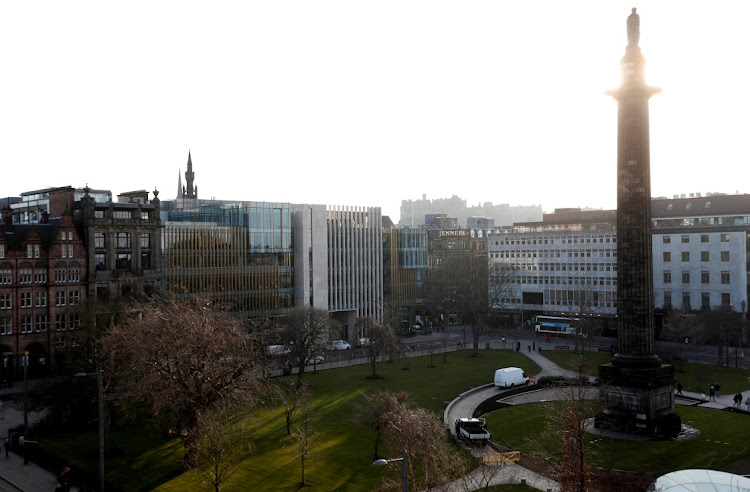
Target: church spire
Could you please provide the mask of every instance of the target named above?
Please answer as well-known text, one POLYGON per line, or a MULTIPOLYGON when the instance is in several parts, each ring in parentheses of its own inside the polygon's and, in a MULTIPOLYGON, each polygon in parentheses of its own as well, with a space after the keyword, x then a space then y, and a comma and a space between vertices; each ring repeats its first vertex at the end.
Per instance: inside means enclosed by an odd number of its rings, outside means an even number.
POLYGON ((186 182, 186 186, 183 191, 183 197, 188 198, 197 199, 197 188, 194 184, 194 173, 192 169, 191 153, 189 149, 188 161, 187 166, 187 170, 185 174, 186 182))
POLYGON ((178 172, 178 183, 177 198, 182 198, 183 196, 183 190, 181 174, 181 170, 179 171, 178 172))

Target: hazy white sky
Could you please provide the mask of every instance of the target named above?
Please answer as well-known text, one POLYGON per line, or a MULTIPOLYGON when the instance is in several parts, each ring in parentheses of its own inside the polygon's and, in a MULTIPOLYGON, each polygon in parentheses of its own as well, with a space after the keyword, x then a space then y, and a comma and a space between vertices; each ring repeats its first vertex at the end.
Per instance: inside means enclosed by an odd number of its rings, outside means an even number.
POLYGON ((246 200, 379 206, 396 221, 402 199, 461 197, 470 203, 541 204, 545 210, 573 206, 616 207, 616 103, 603 92, 620 84, 618 64, 626 46, 626 19, 634 5, 641 17, 640 46, 648 61, 647 80, 664 91, 651 99, 652 191, 656 197, 691 192, 747 192, 750 124, 750 2, 633 1, 387 1, 275 1, 199 2, 8 1, 0 3, 0 160, 0 197, 51 186, 90 186, 118 192, 158 188, 164 200, 176 196, 178 171, 185 172, 188 148, 192 153, 199 196, 246 200))

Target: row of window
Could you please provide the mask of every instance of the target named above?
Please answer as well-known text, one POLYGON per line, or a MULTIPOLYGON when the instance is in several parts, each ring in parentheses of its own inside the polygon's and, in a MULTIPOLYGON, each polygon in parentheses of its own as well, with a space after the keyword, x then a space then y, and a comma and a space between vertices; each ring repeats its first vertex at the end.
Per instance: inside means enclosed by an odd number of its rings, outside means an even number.
MULTIPOLYGON (((731 276, 729 271, 721 271, 720 277, 721 279, 721 284, 731 284, 731 276)), ((705 270, 700 272, 701 284, 710 284, 710 272, 705 270)), ((671 270, 663 270, 663 282, 667 284, 672 282, 672 274, 671 270)), ((691 280, 690 271, 682 271, 681 274, 682 284, 689 284, 691 280)))
POLYGON ((598 277, 554 276, 518 276, 510 283, 521 284, 542 284, 565 285, 598 285, 602 286, 617 285, 617 279, 613 277, 598 277))
MULTIPOLYGON (((700 251, 700 262, 710 262, 710 251, 700 251)), ((720 251, 720 260, 723 262, 730 262, 730 251, 720 251)), ((681 254, 681 260, 684 262, 690 262, 690 252, 683 251, 681 254)), ((662 253, 664 263, 665 262, 671 262, 671 252, 666 251, 662 253)))
MULTIPOLYGON (((131 233, 127 232, 117 232, 114 237, 115 243, 115 247, 119 249, 131 249, 131 233)), ((96 232, 94 236, 94 244, 95 248, 106 248, 106 234, 101 232, 96 232)), ((140 247, 147 249, 151 247, 150 234, 144 233, 140 235, 140 247)))
MULTIPOLYGON (((700 237, 700 243, 710 243, 710 234, 701 234, 700 237)), ((685 244, 690 242, 690 235, 685 234, 680 236, 681 243, 685 244)), ((723 232, 720 236, 720 242, 729 242, 729 234, 723 232)), ((665 235, 661 237, 664 244, 671 244, 671 235, 665 235)))
POLYGON ((512 266, 516 269, 530 271, 603 271, 617 271, 617 264, 600 263, 594 264, 579 263, 565 264, 554 264, 544 263, 540 265, 538 264, 517 264, 512 266))
POLYGON ((490 252, 490 258, 501 258, 574 258, 604 258, 617 257, 617 252, 615 249, 609 250, 601 249, 603 250, 563 250, 557 251, 543 250, 519 252, 520 251, 510 251, 490 252))
MULTIPOLYGON (((34 316, 22 316, 20 319, 20 333, 26 333, 43 332, 47 330, 48 324, 48 319, 46 315, 38 315, 34 316)), ((72 330, 80 328, 80 316, 76 314, 61 313, 56 315, 54 329, 58 331, 72 330)), ((13 334, 12 318, 0 318, 0 335, 9 335, 13 334)))
MULTIPOLYGON (((18 272, 18 284, 47 283, 47 269, 41 269, 21 268, 18 272)), ((72 282, 80 282, 80 268, 74 267, 70 268, 56 268, 54 271, 54 281, 57 283, 72 282)), ((13 276, 13 271, 10 269, 2 269, 0 272, 0 284, 12 284, 13 276)))
MULTIPOLYGON (((670 309, 673 307, 672 292, 666 290, 663 294, 663 305, 665 309, 670 309)), ((682 308, 687 310, 691 309, 691 292, 682 292, 682 308)), ((702 292, 701 295, 701 309, 711 309, 710 297, 710 293, 702 292)), ((721 293, 721 305, 731 305, 731 293, 721 293)))
POLYGON ((512 239, 506 238, 494 241, 494 245, 514 245, 557 244, 576 244, 615 243, 617 242, 617 238, 613 236, 599 237, 581 237, 575 236, 571 237, 565 236, 556 236, 551 238, 539 238, 517 239, 512 239))
MULTIPOLYGON (((47 307, 47 291, 41 292, 23 292, 19 293, 19 302, 21 308, 47 307)), ((69 291, 61 291, 55 292, 55 306, 76 305, 80 300, 80 290, 71 290, 69 291)), ((0 310, 7 309, 12 309, 12 293, 0 293, 0 310)))

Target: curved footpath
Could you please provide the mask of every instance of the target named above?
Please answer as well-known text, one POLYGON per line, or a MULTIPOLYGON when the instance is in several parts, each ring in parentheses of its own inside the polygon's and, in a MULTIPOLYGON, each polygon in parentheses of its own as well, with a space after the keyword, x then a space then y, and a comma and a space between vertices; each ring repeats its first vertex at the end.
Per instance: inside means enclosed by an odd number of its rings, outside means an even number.
MULTIPOLYGON (((490 485, 521 483, 523 478, 529 486, 546 491, 559 491, 558 482, 523 467, 516 463, 508 463, 497 466, 480 466, 469 475, 440 489, 445 492, 461 492, 480 489, 490 485)), ((453 423, 459 417, 471 417, 475 409, 485 401, 495 396, 500 400, 511 405, 553 400, 561 398, 559 392, 553 389, 539 389, 503 398, 503 392, 491 383, 468 391, 460 395, 447 406, 444 412, 444 420, 450 430, 451 434, 456 435, 453 423)), ((676 396, 676 404, 696 406, 715 409, 734 407, 733 394, 722 395, 714 401, 706 401, 706 395, 683 390, 683 398, 676 396)), ((578 377, 575 372, 561 368, 538 352, 522 352, 543 369, 536 377, 563 375, 570 377, 578 377)), ((467 452, 479 457, 484 452, 496 452, 489 446, 482 448, 474 448, 462 443, 467 452)), ((592 388, 592 397, 597 397, 598 389, 592 388)), ((750 390, 742 392, 746 399, 750 395, 750 390)), ((594 376, 588 376, 591 381, 595 380, 594 376)), ((747 412, 747 408, 743 403, 742 408, 747 412)))

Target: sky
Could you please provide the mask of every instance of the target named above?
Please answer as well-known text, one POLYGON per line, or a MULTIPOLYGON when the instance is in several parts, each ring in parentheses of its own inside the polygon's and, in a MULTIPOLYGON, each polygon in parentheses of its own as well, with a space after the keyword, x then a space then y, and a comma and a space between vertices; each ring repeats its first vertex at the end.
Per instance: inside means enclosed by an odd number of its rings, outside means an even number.
POLYGON ((190 149, 199 197, 242 200, 378 207, 397 222, 402 199, 461 197, 475 204, 541 205, 546 212, 561 207, 616 208, 616 102, 603 93, 620 85, 618 64, 627 45, 626 20, 633 6, 640 15, 640 47, 648 62, 646 80, 663 91, 650 100, 652 196, 700 192, 749 193, 748 137, 750 133, 750 1, 709 2, 660 0, 647 2, 530 0, 424 1, 397 0, 359 1, 42 1, 0 2, 0 161, 0 198, 47 187, 83 186, 120 192, 159 189, 161 199, 173 199, 190 149))

